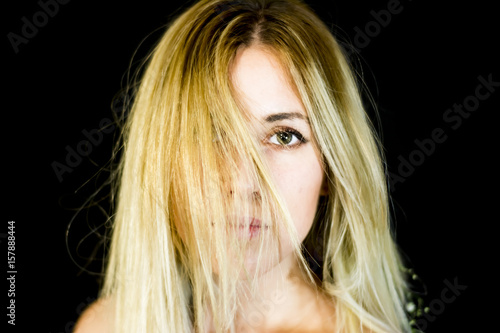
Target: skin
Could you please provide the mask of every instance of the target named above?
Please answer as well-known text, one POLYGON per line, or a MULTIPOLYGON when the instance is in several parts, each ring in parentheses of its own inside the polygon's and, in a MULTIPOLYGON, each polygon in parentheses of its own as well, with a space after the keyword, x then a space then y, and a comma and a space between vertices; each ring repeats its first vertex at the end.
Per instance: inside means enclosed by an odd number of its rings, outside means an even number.
MULTIPOLYGON (((304 106, 295 90, 287 82, 285 74, 275 57, 259 44, 238 50, 232 70, 232 80, 246 109, 250 115, 250 124, 257 134, 262 144, 263 154, 270 168, 273 179, 278 190, 284 199, 290 213, 300 241, 305 239, 313 223, 320 195, 326 195, 327 191, 320 155, 314 144, 313 135, 304 106)), ((295 330, 302 332, 314 332, 333 327, 333 305, 319 292, 317 287, 307 283, 300 273, 297 262, 285 232, 280 232, 280 260, 259 278, 259 291, 253 300, 242 306, 237 322, 238 332, 275 332, 295 330)), ((237 189, 230 189, 240 191, 258 207, 258 202, 254 200, 256 188, 255 184, 245 176, 245 167, 241 166, 241 177, 237 189)), ((253 253, 247 261, 247 269, 252 270, 253 253)))
MULTIPOLYGON (((257 134, 262 144, 263 154, 269 166, 275 185, 285 201, 293 219, 294 225, 301 241, 305 238, 312 225, 317 208, 319 198, 321 194, 325 194, 324 173, 320 162, 321 158, 314 144, 312 131, 307 119, 307 114, 303 105, 292 87, 287 84, 284 74, 273 55, 260 46, 254 46, 244 49, 240 49, 236 56, 235 62, 232 73, 232 80, 239 93, 247 110, 251 115, 250 124, 257 134), (299 141, 301 135, 305 142, 299 141)), ((245 175, 244 165, 242 169, 238 190, 244 192, 248 198, 252 198, 253 194, 256 190, 256 186, 245 175)), ((288 246, 280 249, 284 258, 291 253, 292 249, 288 246)))
MULTIPOLYGON (((238 51, 231 74, 231 79, 251 116, 251 125, 255 130, 262 142, 263 154, 270 168, 273 179, 289 210, 300 241, 304 240, 312 226, 320 195, 327 195, 324 172, 321 166, 321 158, 315 146, 304 105, 293 88, 287 82, 285 74, 278 64, 278 60, 260 45, 253 45, 238 51), (305 139, 301 141, 297 135, 287 131, 291 129, 299 133, 305 139)), ((242 304, 235 323, 238 332, 318 332, 331 331, 334 326, 334 305, 319 290, 317 285, 308 284, 300 272, 297 260, 292 253, 292 247, 286 240, 285 232, 280 232, 281 244, 279 262, 272 262, 271 268, 258 278, 258 291, 252 300, 242 304)), ((107 332, 112 318, 110 309, 112 301, 102 300, 95 303, 83 313, 76 326, 75 333, 96 332, 107 332)), ((256 186, 245 175, 245 166, 242 165, 238 188, 229 190, 245 193, 249 199, 253 201, 256 186)), ((209 313, 207 320, 207 332, 215 332, 209 313)), ((250 271, 254 262, 252 253, 247 261, 250 271)))

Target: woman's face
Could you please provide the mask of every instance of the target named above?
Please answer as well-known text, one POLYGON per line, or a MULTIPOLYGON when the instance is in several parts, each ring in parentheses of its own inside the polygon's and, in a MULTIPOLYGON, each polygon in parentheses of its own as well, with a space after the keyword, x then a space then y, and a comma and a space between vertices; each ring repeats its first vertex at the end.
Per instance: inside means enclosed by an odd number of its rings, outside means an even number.
MULTIPOLYGON (((297 95, 287 82, 285 78, 285 73, 281 70, 275 57, 261 48, 254 46, 244 49, 240 49, 236 56, 232 73, 232 81, 239 93, 243 104, 251 115, 251 127, 255 129, 262 144, 263 154, 270 168, 276 186, 286 203, 301 242, 305 239, 312 225, 317 208, 319 197, 324 191, 324 172, 321 165, 319 153, 314 147, 314 141, 305 108, 297 95)), ((242 171, 238 191, 243 191, 244 196, 251 200, 255 195, 255 186, 242 171)), ((281 262, 292 253, 292 246, 285 239, 286 232, 280 231, 281 243, 281 262)), ((262 221, 263 226, 267 221, 262 221)))

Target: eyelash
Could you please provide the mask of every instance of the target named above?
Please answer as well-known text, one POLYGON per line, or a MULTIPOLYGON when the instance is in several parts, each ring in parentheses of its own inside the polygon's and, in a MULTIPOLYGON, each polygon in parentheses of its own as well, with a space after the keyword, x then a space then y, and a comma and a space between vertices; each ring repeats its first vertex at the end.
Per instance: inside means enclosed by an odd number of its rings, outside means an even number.
POLYGON ((288 127, 277 127, 272 130, 272 131, 271 135, 266 138, 266 142, 273 146, 277 147, 279 149, 289 149, 296 148, 308 142, 309 142, 300 132, 292 128, 288 127), (295 137, 296 137, 298 141, 299 142, 292 145, 283 145, 278 143, 278 144, 270 142, 271 138, 280 133, 287 133, 291 134, 295 137))

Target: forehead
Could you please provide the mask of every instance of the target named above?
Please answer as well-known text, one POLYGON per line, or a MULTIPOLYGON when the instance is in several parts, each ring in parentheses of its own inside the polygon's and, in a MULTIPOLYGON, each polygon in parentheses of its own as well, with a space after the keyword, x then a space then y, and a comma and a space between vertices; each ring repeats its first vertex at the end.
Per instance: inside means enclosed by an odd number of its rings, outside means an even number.
POLYGON ((254 46, 240 49, 236 55, 231 74, 233 83, 248 110, 255 116, 261 119, 273 113, 290 112, 298 112, 306 116, 305 108, 294 90, 287 81, 286 74, 280 66, 279 61, 272 53, 258 46, 254 46))

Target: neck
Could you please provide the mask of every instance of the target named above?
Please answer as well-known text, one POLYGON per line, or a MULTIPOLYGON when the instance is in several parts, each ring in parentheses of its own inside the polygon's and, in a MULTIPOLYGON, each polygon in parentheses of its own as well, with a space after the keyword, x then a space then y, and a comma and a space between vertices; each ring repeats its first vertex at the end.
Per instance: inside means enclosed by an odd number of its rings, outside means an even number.
POLYGON ((242 295, 236 322, 237 331, 246 332, 254 332, 270 331, 283 327, 283 323, 290 322, 291 315, 297 319, 303 311, 304 304, 310 303, 311 295, 316 292, 315 286, 310 283, 300 269, 298 261, 294 255, 290 255, 277 265, 257 279, 257 288, 255 293, 246 292, 250 297, 246 298, 242 295))
MULTIPOLYGON (((312 284, 301 270, 298 261, 295 256, 291 255, 284 259, 277 265, 257 279, 256 290, 252 293, 249 286, 243 286, 239 299, 239 304, 234 324, 236 332, 256 333, 261 332, 283 332, 296 330, 307 331, 315 327, 321 327, 326 319, 332 315, 332 305, 318 289, 319 281, 312 284), (307 323, 306 329, 303 324, 307 323)), ((207 332, 215 332, 211 312, 208 308, 207 327, 207 332)))

